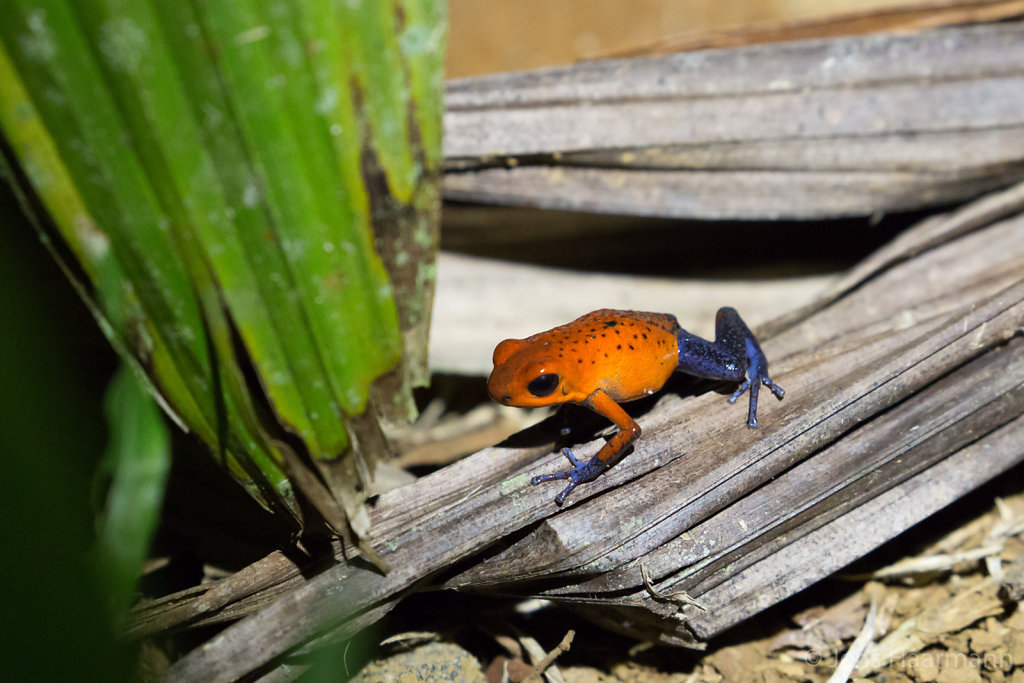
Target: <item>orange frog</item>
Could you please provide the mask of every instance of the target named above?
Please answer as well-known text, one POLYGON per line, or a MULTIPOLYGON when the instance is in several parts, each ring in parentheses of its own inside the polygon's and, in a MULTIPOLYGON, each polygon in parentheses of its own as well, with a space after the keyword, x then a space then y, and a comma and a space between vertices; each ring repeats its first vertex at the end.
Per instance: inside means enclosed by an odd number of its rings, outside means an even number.
POLYGON ((589 313, 567 324, 523 339, 506 339, 496 347, 493 356, 494 368, 488 380, 488 392, 497 403, 521 407, 535 407, 566 403, 582 404, 615 423, 619 430, 588 462, 578 461, 568 447, 562 450, 572 466, 569 471, 532 477, 532 485, 555 479, 566 479, 570 483, 554 499, 560 506, 578 484, 592 481, 622 457, 632 442, 640 436, 641 428, 618 404, 656 393, 674 372, 683 372, 705 378, 741 383, 728 400, 733 402, 749 389, 750 395, 747 425, 755 428, 759 384, 767 386, 779 400, 785 392, 769 378, 767 361, 753 334, 733 308, 721 308, 716 315, 716 340, 711 342, 681 329, 674 315, 604 309, 589 313))

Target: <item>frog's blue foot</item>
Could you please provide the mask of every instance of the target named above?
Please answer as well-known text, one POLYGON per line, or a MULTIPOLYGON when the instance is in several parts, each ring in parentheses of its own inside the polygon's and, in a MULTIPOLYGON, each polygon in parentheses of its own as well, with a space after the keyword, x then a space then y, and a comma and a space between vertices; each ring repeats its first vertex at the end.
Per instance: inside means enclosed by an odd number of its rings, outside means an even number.
POLYGON ((748 377, 728 399, 729 403, 733 403, 745 392, 749 390, 750 396, 747 425, 751 428, 758 427, 757 416, 757 406, 759 385, 763 384, 780 400, 784 397, 785 391, 771 380, 766 371, 761 368, 765 367, 759 363, 751 364, 748 373, 748 377))
POLYGON ((598 460, 596 456, 589 461, 585 462, 578 460, 569 448, 563 448, 562 452, 572 465, 571 469, 563 472, 534 476, 531 480, 531 485, 537 485, 546 481, 562 479, 570 482, 555 498, 557 505, 562 505, 570 493, 578 484, 588 482, 597 478, 607 467, 602 461, 598 460))
POLYGON ((786 392, 769 378, 767 361, 755 337, 735 309, 726 307, 719 310, 716 316, 716 341, 710 342, 681 329, 677 334, 679 350, 677 370, 705 378, 742 383, 729 399, 730 403, 734 402, 745 392, 749 390, 750 396, 747 424, 752 428, 757 427, 757 409, 758 389, 763 383, 781 400, 786 392))

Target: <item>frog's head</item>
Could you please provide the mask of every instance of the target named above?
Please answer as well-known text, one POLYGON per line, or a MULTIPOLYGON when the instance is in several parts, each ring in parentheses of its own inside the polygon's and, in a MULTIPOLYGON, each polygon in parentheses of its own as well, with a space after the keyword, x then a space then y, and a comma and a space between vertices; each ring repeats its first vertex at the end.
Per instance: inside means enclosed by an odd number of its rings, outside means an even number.
POLYGON ((494 368, 488 380, 488 391, 492 399, 504 405, 523 407, 540 407, 571 401, 559 364, 549 351, 546 344, 531 343, 527 340, 509 339, 501 342, 495 349, 493 356, 494 368))

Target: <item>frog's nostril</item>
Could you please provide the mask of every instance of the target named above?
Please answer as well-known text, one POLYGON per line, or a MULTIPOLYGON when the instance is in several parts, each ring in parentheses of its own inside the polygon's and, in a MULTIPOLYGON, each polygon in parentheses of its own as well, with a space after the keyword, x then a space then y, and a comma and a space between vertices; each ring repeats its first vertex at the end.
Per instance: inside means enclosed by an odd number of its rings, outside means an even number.
POLYGON ((506 395, 502 397, 502 402, 505 403, 510 403, 511 399, 511 396, 507 395, 506 395))

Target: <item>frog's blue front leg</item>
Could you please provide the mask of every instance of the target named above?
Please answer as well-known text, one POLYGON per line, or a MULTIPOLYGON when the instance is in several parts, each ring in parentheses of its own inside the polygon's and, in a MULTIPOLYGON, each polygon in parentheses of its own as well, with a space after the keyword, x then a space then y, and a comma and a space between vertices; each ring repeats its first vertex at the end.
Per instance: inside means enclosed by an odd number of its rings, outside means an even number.
POLYGON ((562 452, 573 466, 570 470, 557 473, 534 476, 531 480, 531 485, 537 485, 543 482, 558 479, 568 480, 569 484, 555 497, 556 504, 562 505, 571 491, 579 484, 592 481, 608 468, 609 463, 601 460, 596 455, 588 461, 584 462, 577 459, 569 448, 563 448, 562 452))
POLYGON ((592 481, 624 456, 630 445, 640 436, 641 428, 618 404, 602 391, 598 390, 586 399, 584 405, 613 421, 620 429, 590 460, 585 462, 579 461, 569 448, 563 448, 562 451, 573 467, 565 472, 535 476, 530 480, 533 485, 552 480, 563 479, 570 481, 568 486, 556 496, 555 500, 558 505, 562 505, 570 492, 579 484, 592 481))
POLYGON ((735 309, 726 307, 719 310, 716 316, 716 340, 711 342, 681 329, 678 333, 679 360, 677 371, 710 379, 740 382, 739 388, 728 399, 730 403, 734 402, 749 389, 750 395, 747 424, 752 428, 757 427, 757 403, 759 386, 763 384, 781 401, 785 391, 769 378, 767 361, 755 337, 735 309))

